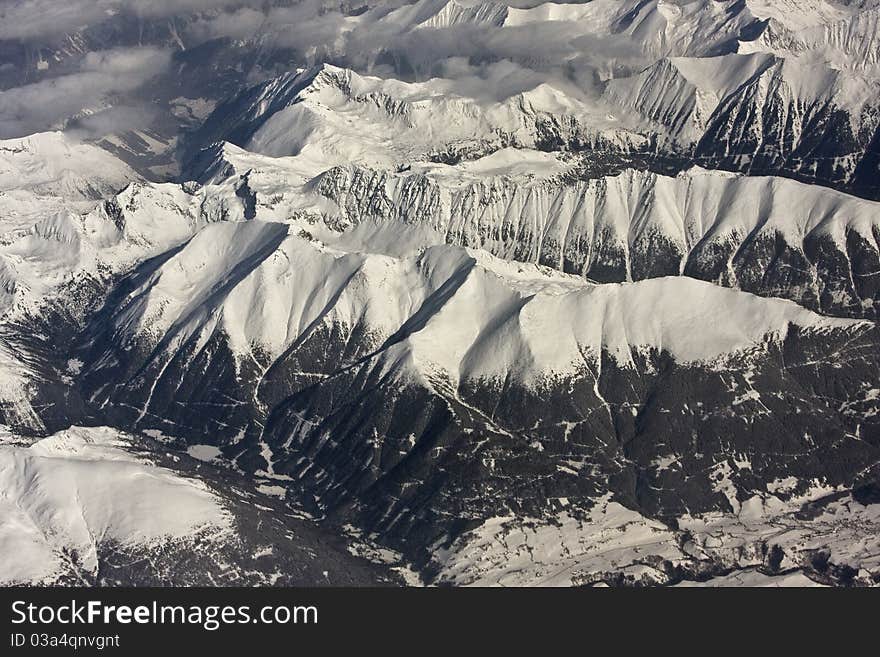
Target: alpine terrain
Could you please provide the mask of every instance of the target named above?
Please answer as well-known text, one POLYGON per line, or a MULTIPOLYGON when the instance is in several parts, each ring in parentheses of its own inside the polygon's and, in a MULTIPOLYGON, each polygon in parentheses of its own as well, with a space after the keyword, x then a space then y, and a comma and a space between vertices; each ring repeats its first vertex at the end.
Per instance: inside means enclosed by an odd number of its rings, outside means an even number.
POLYGON ((539 0, 237 1, 6 0, 0 9, 0 584, 671 586, 873 586, 880 579, 880 0, 539 0))

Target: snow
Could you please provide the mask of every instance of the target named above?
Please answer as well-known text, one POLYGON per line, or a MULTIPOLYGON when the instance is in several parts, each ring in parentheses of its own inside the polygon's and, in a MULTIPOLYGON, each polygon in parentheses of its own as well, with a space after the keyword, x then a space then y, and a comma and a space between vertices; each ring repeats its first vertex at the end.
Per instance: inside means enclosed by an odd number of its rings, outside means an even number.
POLYGON ((512 27, 534 25, 551 21, 575 25, 579 32, 590 35, 620 35, 626 37, 630 43, 646 55, 657 57, 673 55, 707 55, 727 40, 734 37, 754 21, 755 16, 747 6, 732 1, 698 0, 683 2, 664 0, 594 0, 588 3, 561 3, 549 2, 530 8, 510 9, 505 25, 512 27))
POLYGON ((821 551, 827 553, 830 561, 839 565, 847 565, 862 571, 859 576, 876 571, 880 565, 880 541, 877 537, 880 509, 875 505, 864 506, 848 496, 842 496, 821 506, 821 510, 813 518, 803 519, 795 513, 804 502, 830 496, 838 492, 815 481, 813 486, 802 495, 783 501, 771 494, 757 494, 745 501, 737 514, 712 513, 699 516, 684 516, 678 519, 680 528, 694 534, 698 549, 707 551, 727 561, 736 561, 743 554, 747 554, 759 541, 780 546, 790 558, 821 551))
POLYGON ((34 134, 23 138, 0 141, 0 279, 4 285, 0 298, 0 318, 19 306, 32 304, 60 284, 72 271, 80 266, 83 255, 81 215, 94 207, 98 199, 113 194, 139 178, 128 166, 102 149, 79 142, 62 132, 34 134))
POLYGON ((759 53, 750 55, 735 54, 709 58, 679 58, 662 59, 635 76, 611 80, 605 89, 604 97, 610 104, 635 111, 661 130, 676 138, 696 142, 702 135, 711 116, 722 102, 733 94, 741 92, 741 87, 751 81, 755 75, 773 65, 776 61, 772 55, 759 53))
MULTIPOLYGON (((517 252, 522 259, 525 244, 513 242, 519 234, 531 235, 529 257, 537 260, 544 243, 554 242, 562 247, 576 239, 591 240, 605 228, 631 250, 642 236, 657 231, 686 253, 701 243, 740 241, 750 234, 783 234, 792 246, 801 245, 807 236, 829 235, 838 244, 845 245, 847 231, 854 230, 871 242, 880 224, 879 204, 830 190, 776 177, 743 176, 695 168, 674 177, 629 169, 618 175, 570 183, 512 178, 509 168, 500 176, 475 177, 471 172, 487 158, 469 164, 430 170, 423 168, 401 173, 387 173, 354 167, 339 167, 317 178, 314 184, 304 188, 305 194, 316 193, 335 203, 336 209, 324 210, 326 218, 337 220, 340 215, 349 223, 396 220, 410 224, 426 224, 437 233, 510 259, 517 252), (498 237, 503 226, 508 238, 498 237)), ((554 254, 561 259, 561 249, 554 254)))
POLYGON ((188 479, 156 466, 132 450, 129 437, 113 429, 73 427, 27 446, 7 429, 0 430, 0 546, 0 584, 50 581, 61 572, 97 572, 99 550, 110 543, 129 547, 154 546, 166 541, 185 539, 206 531, 216 534, 227 531, 231 519, 215 495, 197 480, 188 479))
POLYGON ((390 170, 448 152, 464 154, 468 159, 509 146, 533 147, 538 143, 537 120, 547 118, 581 141, 636 145, 655 133, 692 145, 697 144, 715 110, 729 101, 743 104, 736 114, 756 120, 771 108, 782 106, 798 142, 804 137, 804 108, 832 106, 850 113, 854 127, 877 125, 873 113, 880 91, 873 68, 880 64, 880 8, 874 5, 844 6, 834 3, 775 2, 594 0, 588 3, 548 3, 508 8, 504 3, 425 0, 390 11, 369 11, 348 18, 344 29, 388 30, 417 39, 418 32, 468 24, 504 35, 543 38, 541 27, 558 31, 566 76, 592 76, 597 65, 600 79, 594 92, 554 74, 493 96, 490 81, 477 90, 450 76, 406 82, 324 64, 271 80, 255 90, 251 102, 223 120, 250 136, 242 145, 251 152, 272 157, 293 156, 300 161, 299 169, 311 168, 313 176, 334 166, 351 164, 390 170), (579 41, 608 53, 599 64, 577 49, 579 41), (754 29, 760 20, 771 21, 761 34, 754 29))
POLYGON ((761 19, 774 19, 783 23, 791 29, 803 29, 819 24, 837 21, 848 15, 847 9, 838 3, 821 0, 813 2, 803 2, 803 0, 747 0, 747 5, 751 13, 761 19))
POLYGON ((605 576, 624 577, 631 583, 670 584, 670 575, 661 565, 711 564, 723 573, 704 582, 680 582, 682 586, 818 586, 817 580, 806 575, 811 555, 819 551, 827 554, 831 563, 853 567, 861 583, 869 583, 880 566, 880 541, 877 537, 880 519, 877 505, 864 506, 846 496, 826 504, 815 518, 803 518, 796 513, 804 502, 821 499, 833 491, 817 485, 802 495, 784 502, 772 495, 755 495, 744 503, 741 510, 733 513, 713 513, 676 519, 685 536, 614 501, 608 495, 592 501, 587 512, 575 515, 569 510, 548 513, 544 518, 516 517, 489 518, 445 548, 436 545, 434 560, 440 571, 439 582, 471 586, 566 586, 599 583, 605 576), (785 553, 778 573, 762 572, 766 550, 776 545, 785 553))
POLYGON ((608 285, 582 285, 580 289, 562 291, 554 284, 524 293, 490 271, 476 269, 452 298, 409 341, 415 360, 437 366, 457 378, 505 377, 505 373, 519 374, 518 380, 529 382, 544 376, 575 375, 583 366, 584 352, 596 357, 602 349, 608 352, 623 366, 630 364, 633 350, 652 349, 667 351, 680 362, 712 362, 728 354, 740 353, 760 346, 763 340, 784 338, 791 324, 817 329, 855 327, 853 321, 819 318, 791 302, 762 298, 683 277, 653 279, 630 284, 608 285))
MULTIPOLYGON (((542 152, 541 121, 560 126, 584 146, 640 146, 656 134, 690 148, 700 140, 717 109, 733 102, 734 115, 783 112, 796 142, 809 133, 807 106, 846 110, 854 128, 871 133, 877 125, 880 8, 876 4, 789 0, 596 0, 588 3, 421 0, 399 8, 348 16, 344 23, 418 35, 455 26, 490 28, 505 36, 549 26, 567 39, 609 46, 592 93, 553 76, 500 98, 444 77, 408 82, 324 64, 268 81, 228 125, 254 128, 243 148, 222 142, 204 153, 208 168, 196 176, 203 185, 151 185, 108 152, 56 132, 0 142, 0 319, 8 323, 36 310, 72 282, 107 283, 156 255, 169 256, 120 303, 112 322, 123 349, 144 341, 163 367, 191 337, 199 348, 222 333, 236 358, 266 372, 272 361, 317 335, 359 336, 349 362, 373 356, 424 382, 515 381, 536 388, 583 373, 604 351, 626 368, 636 352, 665 351, 680 362, 722 368, 758 353, 793 330, 858 333, 869 323, 823 317, 794 304, 680 276, 602 285, 561 272, 565 248, 609 230, 630 258, 642 237, 657 233, 679 248, 683 261, 699 245, 742 244, 744 236, 782 235, 790 245, 803 245, 808 237, 830 236, 842 249, 854 232, 876 245, 880 204, 780 178, 743 176, 694 169, 673 177, 635 170, 588 180, 577 179, 578 154, 542 152), (735 41, 757 18, 769 22, 755 40, 735 41), (246 217, 241 197, 254 193, 256 218, 246 217)), ((6 430, 0 448, 0 555, 0 581, 44 581, 68 567, 72 548, 85 571, 93 571, 102 542, 142 545, 223 529, 229 521, 212 492, 135 455, 129 438, 109 429, 76 427, 32 444, 6 430)), ((670 560, 683 558, 671 530, 604 497, 583 517, 562 497, 557 519, 489 518, 465 540, 439 553, 444 577, 459 584, 578 583, 607 568, 653 582, 661 575, 636 557, 645 550, 670 560)), ((852 501, 834 502, 806 527, 783 498, 800 483, 789 476, 770 483, 766 493, 740 502, 729 462, 715 464, 715 490, 729 500, 733 513, 681 518, 681 526, 694 529, 698 549, 729 560, 739 569, 714 584, 806 584, 801 571, 770 578, 758 570, 747 552, 768 536, 796 551, 828 548, 839 562, 876 566, 876 512, 852 501)), ((24 357, 0 339, 0 396, 9 420, 45 430, 29 402, 36 373, 24 357)), ((204 118, 214 107, 205 98, 171 100, 179 117, 204 118)), ((196 444, 187 449, 191 457, 210 463, 222 454, 214 445, 196 444)), ((81 375, 85 364, 74 358, 61 365, 65 383, 81 375)), ((157 154, 170 146, 140 131, 145 147, 157 154)), ((572 54, 559 64, 576 78, 582 62, 572 54)), ((733 405, 761 402, 755 390, 743 390, 733 405)), ((563 476, 577 476, 582 463, 559 464, 563 476)), ((284 487, 261 484, 263 494, 284 496, 284 487)), ((677 467, 672 454, 653 463, 659 469, 677 467)), ((260 443, 272 479, 272 449, 260 443)))
POLYGON ((798 3, 794 0, 788 0, 783 3, 766 0, 750 3, 752 13, 769 21, 768 27, 757 40, 739 44, 739 52, 750 52, 759 51, 771 52, 784 57, 808 53, 817 60, 836 69, 858 74, 875 72, 880 60, 880 44, 877 27, 880 20, 880 5, 872 1, 851 3, 847 7, 825 1, 815 3, 798 3))
MULTIPOLYGON (((249 357, 254 346, 266 347, 272 356, 304 336, 314 321, 351 327, 364 316, 378 341, 394 334, 455 271, 465 278, 448 307, 467 311, 484 296, 491 312, 455 329, 462 339, 443 354, 430 344, 431 329, 446 323, 443 306, 425 306, 430 324, 404 346, 420 367, 439 368, 455 376, 492 376, 515 360, 524 378, 573 370, 577 348, 608 349, 625 362, 630 348, 663 348, 688 361, 752 347, 767 335, 783 335, 790 320, 812 325, 813 319, 770 302, 767 323, 752 321, 760 303, 745 296, 730 297, 744 326, 710 331, 703 342, 685 339, 686 322, 706 316, 696 310, 666 309, 671 328, 631 327, 643 319, 620 310, 625 306, 654 308, 649 294, 690 304, 706 302, 706 314, 727 298, 684 281, 597 289, 541 271, 530 283, 477 252, 480 248, 506 259, 545 260, 547 245, 559 244, 559 268, 566 239, 588 240, 607 227, 632 250, 640 237, 657 230, 686 254, 698 244, 723 243, 747 235, 781 233, 795 246, 811 235, 826 233, 842 246, 851 230, 873 242, 880 218, 877 204, 777 178, 738 177, 696 169, 674 178, 633 171, 596 180, 567 183, 560 179, 577 164, 573 157, 525 148, 534 142, 535 116, 574 117, 588 130, 616 140, 632 112, 639 130, 646 120, 695 139, 708 114, 728 95, 759 73, 791 92, 787 108, 800 99, 826 96, 854 108, 874 97, 869 75, 860 80, 831 67, 812 68, 794 52, 760 51, 707 58, 711 44, 763 16, 797 29, 871 17, 871 9, 822 4, 814 10, 753 2, 731 9, 730 3, 596 2, 584 4, 550 3, 517 9, 474 2, 426 2, 384 13, 369 12, 351 21, 378 20, 430 29, 462 20, 517 27, 550 21, 571 23, 585 34, 606 34, 621 28, 656 64, 610 83, 602 100, 583 98, 550 80, 502 100, 467 96, 449 79, 404 82, 322 65, 266 83, 241 120, 267 119, 244 149, 222 144, 205 188, 132 184, 105 205, 83 215, 79 203, 129 182, 133 173, 108 153, 55 132, 0 143, 0 209, 4 210, 0 246, 0 315, 29 312, 71 281, 124 273, 150 257, 188 244, 138 294, 143 317, 120 317, 128 332, 184 337, 222 325, 238 354, 249 357), (256 196, 257 225, 211 229, 207 224, 243 220, 238 188, 244 177, 256 196), (584 328, 557 336, 568 348, 555 352, 538 339, 543 315, 556 327, 578 321, 584 328), (418 260, 420 253, 446 240, 468 245, 479 265, 468 270, 461 252, 418 260), (430 161, 432 153, 451 144, 468 155, 456 166, 430 161), (489 331, 490 322, 509 310, 512 319, 489 331), (504 354, 496 368, 489 363, 492 347, 504 354), (344 287, 345 292, 329 313, 323 307, 344 287), (527 233, 535 236, 528 249, 514 240, 527 233), (687 109, 685 124, 667 121, 687 109), (313 263, 314 276, 303 272, 299 262, 313 263), (450 276, 424 276, 425 266, 450 276), (180 263, 184 257, 200 264, 196 270, 180 263), (604 119, 612 109, 626 121, 604 119), (550 289, 567 287, 561 300, 550 289), (537 292, 534 300, 523 301, 528 289, 537 292), (375 294, 355 288, 379 285, 375 294), (600 331, 598 317, 612 318, 600 331)), ((4 394, 25 417, 29 371, 5 353, 4 394)), ((200 99, 179 98, 179 107, 202 112, 200 99)))
POLYGON ((673 533, 661 523, 650 520, 607 498, 598 501, 586 517, 578 518, 566 512, 557 515, 552 523, 530 518, 499 517, 489 519, 448 549, 439 547, 435 552, 435 561, 441 568, 441 581, 458 585, 479 586, 571 586, 588 582, 592 573, 610 571, 630 574, 638 580, 643 574, 635 563, 645 553, 672 559, 678 556, 673 533))
POLYGON ((313 176, 335 165, 356 163, 365 166, 393 169, 401 164, 428 159, 431 154, 448 149, 492 153, 512 142, 525 146, 534 145, 538 140, 536 116, 566 117, 575 115, 586 140, 604 130, 603 138, 609 140, 639 140, 635 135, 627 135, 614 120, 608 120, 608 107, 592 105, 549 83, 542 83, 497 102, 465 94, 454 80, 439 77, 416 83, 365 75, 326 63, 308 70, 280 77, 257 88, 257 98, 228 119, 231 123, 256 128, 244 147, 246 151, 270 157, 294 156, 313 168, 313 176))
POLYGON ((522 184, 527 184, 555 178, 571 170, 574 162, 559 153, 536 151, 527 149, 503 148, 485 156, 463 162, 454 166, 430 163, 414 163, 409 170, 412 174, 423 174, 437 180, 440 184, 452 186, 477 183, 492 178, 503 178, 510 179, 522 184))
POLYGON ((708 587, 712 588, 727 587, 753 587, 788 588, 817 587, 822 585, 810 579, 799 570, 788 574, 772 576, 762 573, 755 569, 747 569, 742 571, 737 571, 728 575, 714 578, 706 582, 685 581, 675 585, 681 587, 708 587))
POLYGON ((187 447, 187 454, 195 459, 206 462, 211 462, 216 460, 223 455, 221 451, 217 446, 202 444, 195 444, 187 447))
MULTIPOLYGON (((6 159, 0 147, 0 169, 7 164, 15 168, 6 170, 9 186, 19 181, 20 188, 0 192, 0 332, 27 315, 38 314, 59 295, 86 282, 106 284, 148 259, 170 250, 191 238, 199 226, 213 219, 214 208, 225 200, 219 193, 210 202, 189 193, 178 185, 151 185, 135 182, 97 206, 88 194, 111 193, 126 177, 108 183, 102 176, 113 174, 114 168, 103 161, 108 156, 94 147, 85 147, 86 158, 77 147, 70 147, 72 155, 62 149, 69 146, 67 138, 55 134, 16 141, 15 152, 6 159), (75 185, 64 167, 71 166, 67 158, 80 165, 99 167, 102 174, 95 176, 86 170, 75 185), (63 171, 61 184, 53 177, 55 170, 63 171), (43 196, 43 192, 68 196, 43 196)), ((4 341, 0 346, 0 398, 8 409, 7 420, 42 432, 42 424, 29 402, 36 382, 42 377, 27 354, 18 353, 4 341)), ((60 379, 69 384, 79 373, 83 364, 71 361, 60 379)), ((84 310, 65 298, 64 305, 74 316, 84 310)), ((222 216, 230 221, 240 217, 227 212, 222 216)))
POLYGON ((178 97, 171 100, 170 102, 173 107, 172 112, 180 118, 190 118, 204 120, 216 108, 216 102, 205 98, 196 98, 178 97))
POLYGON ((464 24, 474 25, 485 24, 497 26, 503 25, 507 14, 507 8, 503 3, 462 0, 423 0, 409 7, 404 7, 395 11, 391 15, 395 22, 402 24, 408 24, 414 27, 442 29, 464 24))
MULTIPOLYGON (((131 294, 114 320, 120 336, 145 337, 170 359, 179 344, 196 335, 202 344, 220 327, 238 357, 251 361, 255 351, 274 359, 321 327, 347 335, 357 327, 366 330, 357 352, 364 356, 396 334, 400 338, 389 349, 421 377, 440 372, 452 380, 503 378, 509 374, 530 385, 552 377, 579 375, 586 357, 597 358, 603 349, 627 367, 635 350, 664 350, 682 362, 702 362, 721 367, 727 356, 761 349, 766 341, 783 339, 792 325, 816 331, 861 330, 868 325, 858 321, 821 317, 789 301, 760 297, 686 277, 671 277, 620 284, 597 284, 538 265, 505 261, 485 252, 446 245, 424 246, 421 231, 412 240, 402 239, 395 249, 384 244, 380 234, 367 232, 374 240, 375 253, 358 241, 358 232, 343 233, 336 243, 322 243, 290 234, 286 225, 257 221, 208 225, 131 294)), ((384 234, 389 243, 400 239, 407 231, 400 229, 384 234)))
POLYGON ((287 489, 281 486, 261 484, 256 487, 257 491, 264 494, 282 499, 286 498, 287 489))
POLYGON ((61 197, 71 201, 92 201, 119 190, 129 183, 141 178, 125 164, 107 152, 97 147, 82 143, 61 132, 36 133, 26 137, 0 141, 0 192, 27 190, 39 195, 61 197))

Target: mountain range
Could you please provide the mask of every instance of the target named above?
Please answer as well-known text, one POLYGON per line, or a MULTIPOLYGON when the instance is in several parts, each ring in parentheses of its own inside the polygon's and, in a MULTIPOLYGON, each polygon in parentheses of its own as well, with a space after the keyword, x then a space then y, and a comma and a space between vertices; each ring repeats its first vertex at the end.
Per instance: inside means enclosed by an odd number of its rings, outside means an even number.
POLYGON ((565 3, 423 1, 230 4, 136 14, 108 2, 105 13, 54 29, 0 39, 0 210, 0 503, 0 583, 216 585, 877 585, 880 580, 880 204, 880 2, 872 0, 599 0, 565 3), (14 109, 21 100, 113 68, 113 90, 41 124, 14 109), (134 85, 116 80, 132 73, 113 58, 143 56, 166 67, 134 85))

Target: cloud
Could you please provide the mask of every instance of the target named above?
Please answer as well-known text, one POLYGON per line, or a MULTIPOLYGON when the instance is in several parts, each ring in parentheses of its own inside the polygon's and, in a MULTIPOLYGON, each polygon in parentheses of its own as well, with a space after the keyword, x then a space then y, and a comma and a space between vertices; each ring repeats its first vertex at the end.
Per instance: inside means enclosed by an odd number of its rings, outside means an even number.
POLYGON ((210 18, 203 18, 195 21, 189 29, 190 37, 199 42, 225 37, 242 40, 250 38, 256 34, 266 25, 267 17, 266 12, 249 7, 241 7, 234 10, 221 13, 210 18))
POLYGON ((132 48, 92 52, 83 57, 77 72, 0 92, 0 137, 7 138, 62 127, 72 118, 102 112, 110 106, 114 96, 133 91, 151 78, 166 70, 171 60, 171 52, 156 48, 132 48))
MULTIPOLYGON (((305 61, 291 62, 291 67, 328 61, 364 72, 385 71, 406 78, 423 78, 458 71, 463 78, 482 77, 490 64, 508 61, 554 79, 587 82, 607 71, 611 59, 615 65, 639 58, 623 39, 606 38, 600 43, 586 25, 571 21, 552 21, 500 28, 472 23, 442 28, 413 28, 416 17, 426 18, 443 6, 443 0, 385 0, 380 2, 364 0, 64 0, 14 0, 14 5, 0 12, 0 38, 24 38, 44 33, 56 33, 104 20, 117 13, 128 13, 154 19, 174 16, 184 18, 177 27, 187 47, 221 37, 243 40, 259 36, 263 45, 296 50, 305 61), (603 52, 603 60, 589 56, 590 51, 603 52), (445 60, 457 58, 458 66, 446 66, 445 60), (460 58, 465 58, 472 68, 465 71, 460 58)), ((545 0, 506 0, 503 4, 517 8, 530 8, 543 4, 545 0)))
POLYGON ((121 4, 116 0, 13 0, 0 7, 0 39, 30 40, 34 38, 62 34, 93 23, 105 20, 121 4))
MULTIPOLYGON (((261 28, 274 45, 297 50, 308 64, 328 62, 365 72, 411 79, 443 77, 460 82, 459 91, 469 95, 480 94, 498 99, 532 88, 542 82, 554 83, 571 93, 589 96, 596 92, 596 82, 622 72, 640 69, 645 63, 644 54, 625 36, 598 36, 589 32, 589 24, 575 21, 548 21, 502 27, 474 22, 437 28, 415 27, 393 9, 407 3, 373 3, 373 8, 354 19, 319 2, 305 2, 297 6, 267 9, 261 28)), ((507 1, 508 5, 528 8, 542 3, 532 0, 507 1)))
POLYGON ((27 40, 57 36, 103 22, 122 13, 128 13, 148 18, 158 18, 183 15, 192 12, 214 9, 224 9, 248 6, 259 8, 266 4, 266 0, 4 0, 0 10, 0 39, 27 40))
POLYGON ((77 139, 88 141, 95 140, 108 135, 124 133, 134 128, 142 128, 148 126, 155 120, 159 113, 158 109, 152 106, 140 104, 142 105, 123 105, 113 106, 98 112, 76 117, 67 125, 66 132, 77 139))

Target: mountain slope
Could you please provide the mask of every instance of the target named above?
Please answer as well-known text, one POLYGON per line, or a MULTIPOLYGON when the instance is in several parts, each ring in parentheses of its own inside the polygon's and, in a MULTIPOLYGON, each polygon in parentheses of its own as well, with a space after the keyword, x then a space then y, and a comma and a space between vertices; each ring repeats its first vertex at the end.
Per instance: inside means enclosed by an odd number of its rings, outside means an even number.
MULTIPOLYGON (((634 76, 610 80, 599 99, 580 98, 553 84, 541 84, 494 104, 456 93, 454 82, 438 78, 418 83, 384 80, 325 65, 265 83, 220 106, 188 140, 187 158, 197 161, 199 151, 223 139, 252 152, 274 157, 295 155, 315 172, 342 163, 355 163, 375 168, 396 169, 421 161, 456 162, 478 158, 508 147, 582 153, 588 159, 608 159, 609 165, 634 158, 653 170, 684 169, 694 164, 761 175, 776 174, 847 190, 857 184, 858 169, 872 166, 865 154, 880 123, 880 88, 873 79, 824 66, 818 71, 804 60, 733 54, 709 59, 663 59, 634 76)), ((858 191, 872 198, 878 194, 862 175, 858 191)))
POLYGON ((24 3, 0 35, 0 127, 66 125, 67 129, 0 142, 0 423, 0 573, 7 583, 317 585, 402 583, 520 585, 615 585, 737 584, 867 586, 880 582, 877 512, 880 495, 880 176, 877 0, 594 0, 587 2, 408 0, 398 2, 151 4, 149 17, 115 0, 111 14, 85 12, 59 34, 44 34, 24 3))
POLYGON ((768 300, 680 276, 622 285, 597 285, 530 265, 514 265, 444 245, 401 257, 341 251, 257 222, 214 226, 110 304, 77 358, 86 363, 79 383, 111 423, 185 437, 210 435, 237 466, 276 478, 312 499, 313 511, 375 531, 417 561, 425 559, 424 549, 447 532, 453 538, 461 530, 442 518, 465 517, 477 520, 516 509, 536 515, 557 507, 554 499, 583 500, 610 488, 648 514, 723 511, 776 478, 795 477, 801 487, 815 476, 835 487, 849 485, 874 463, 877 438, 875 416, 876 330, 871 323, 823 318, 786 301, 768 300), (748 463, 727 493, 715 491, 714 472, 726 458, 748 463), (212 298, 195 313, 175 299, 181 290, 186 300, 212 298), (799 455, 782 466, 771 454, 780 451, 799 455), (277 233, 275 251, 264 250, 264 238, 277 233), (673 470, 656 466, 671 457, 680 464, 673 470), (245 249, 228 261, 228 248, 245 249), (755 437, 773 435, 768 445, 755 437), (226 263, 219 269, 204 258, 226 263))

